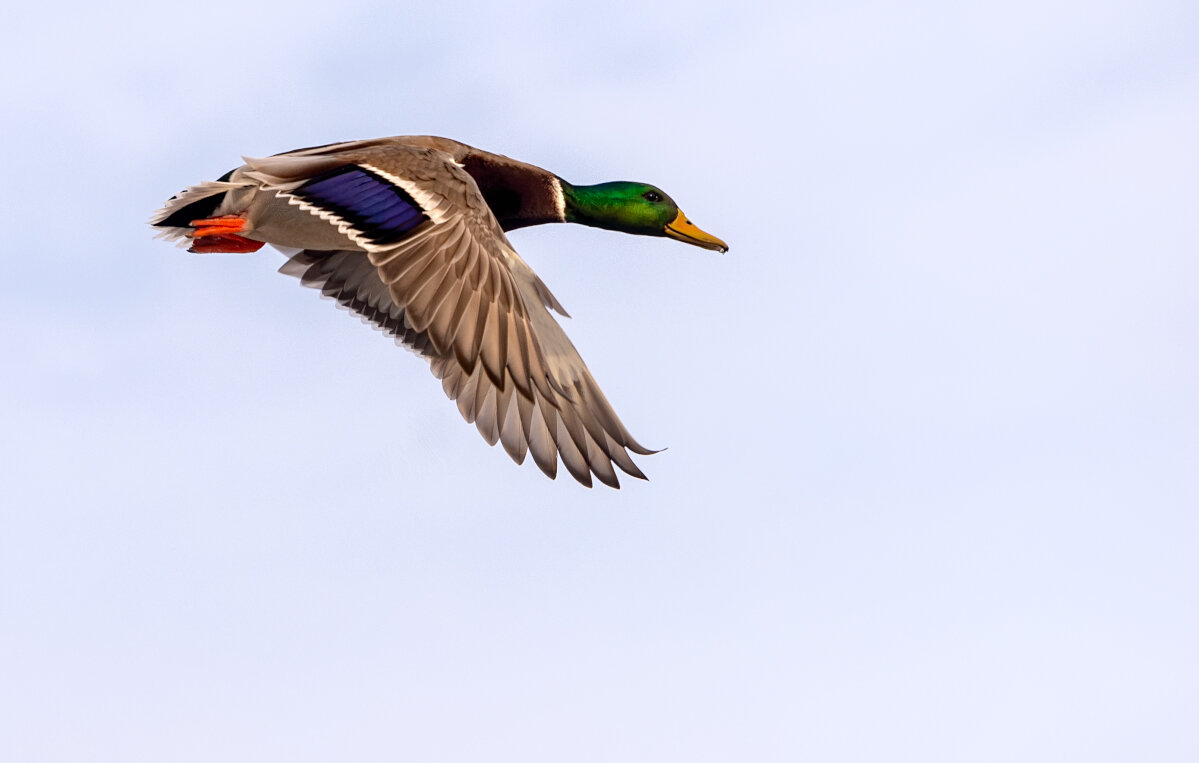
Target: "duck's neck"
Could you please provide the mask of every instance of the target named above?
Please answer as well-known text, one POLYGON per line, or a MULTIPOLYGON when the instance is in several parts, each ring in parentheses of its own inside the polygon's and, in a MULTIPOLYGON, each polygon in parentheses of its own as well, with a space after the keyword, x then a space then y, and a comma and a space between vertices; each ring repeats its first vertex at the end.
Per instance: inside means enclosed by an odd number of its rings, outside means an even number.
POLYGON ((568 184, 546 170, 508 158, 483 152, 471 152, 462 159, 463 166, 476 182, 488 205, 505 231, 533 225, 566 221, 566 204, 563 190, 568 184))
POLYGON ((561 181, 564 205, 564 218, 566 222, 576 223, 588 225, 594 224, 596 210, 603 207, 605 200, 603 189, 603 184, 595 185, 571 185, 565 181, 561 181))

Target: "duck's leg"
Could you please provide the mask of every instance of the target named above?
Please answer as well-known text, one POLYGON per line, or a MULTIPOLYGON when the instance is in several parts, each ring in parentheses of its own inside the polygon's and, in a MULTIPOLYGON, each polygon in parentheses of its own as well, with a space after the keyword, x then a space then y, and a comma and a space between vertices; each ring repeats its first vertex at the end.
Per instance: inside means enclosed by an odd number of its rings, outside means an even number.
POLYGON ((246 227, 246 220, 241 214, 234 214, 194 220, 189 223, 194 230, 188 234, 194 241, 188 251, 195 253, 248 253, 257 251, 263 246, 262 242, 252 240, 239 235, 246 227))

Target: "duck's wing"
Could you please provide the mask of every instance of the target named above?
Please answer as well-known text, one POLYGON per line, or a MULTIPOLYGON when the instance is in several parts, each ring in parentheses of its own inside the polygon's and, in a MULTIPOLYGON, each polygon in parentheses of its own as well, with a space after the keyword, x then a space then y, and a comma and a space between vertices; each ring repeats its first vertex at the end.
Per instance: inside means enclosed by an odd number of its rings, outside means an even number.
POLYGON ((337 162, 327 155, 280 156, 248 161, 254 177, 304 210, 337 227, 364 252, 302 252, 284 267, 424 355, 463 415, 492 444, 499 441, 518 464, 529 454, 547 476, 556 476, 558 455, 576 480, 590 486, 593 474, 607 485, 619 486, 613 464, 634 477, 645 478, 627 453, 651 454, 623 426, 577 351, 547 308, 564 312, 546 286, 512 248, 470 175, 445 152, 425 147, 381 144, 338 153, 337 162))
POLYGON ((365 323, 372 325, 393 338, 400 345, 427 359, 435 358, 436 354, 427 333, 416 331, 407 320, 403 309, 395 305, 386 286, 379 278, 377 271, 363 252, 353 251, 284 250, 290 259, 279 269, 282 273, 299 278, 304 286, 319 290, 324 297, 334 300, 341 307, 360 316, 365 323))

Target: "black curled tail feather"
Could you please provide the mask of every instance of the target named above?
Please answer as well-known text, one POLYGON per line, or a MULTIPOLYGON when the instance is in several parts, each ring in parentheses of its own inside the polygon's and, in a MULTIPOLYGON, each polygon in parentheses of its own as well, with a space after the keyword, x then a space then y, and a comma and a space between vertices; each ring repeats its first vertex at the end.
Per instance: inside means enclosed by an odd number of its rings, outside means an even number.
POLYGON ((177 227, 181 228, 190 227, 191 221, 212 217, 215 211, 225 199, 226 192, 221 192, 183 205, 169 212, 164 218, 151 223, 156 227, 177 227))

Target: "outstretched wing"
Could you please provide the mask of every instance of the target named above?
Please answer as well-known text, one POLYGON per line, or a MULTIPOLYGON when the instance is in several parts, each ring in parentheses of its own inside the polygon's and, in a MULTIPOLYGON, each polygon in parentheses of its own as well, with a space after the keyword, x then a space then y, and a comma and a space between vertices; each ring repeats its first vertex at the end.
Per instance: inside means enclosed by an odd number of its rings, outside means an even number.
POLYGON ((556 476, 558 455, 572 476, 590 487, 593 473, 604 484, 619 487, 613 464, 632 476, 645 478, 627 453, 651 454, 628 433, 549 308, 565 313, 548 289, 511 246, 469 174, 446 153, 428 148, 372 145, 334 158, 310 154, 249 161, 253 176, 294 204, 334 226, 362 251, 300 252, 284 267, 429 359, 432 369, 467 421, 473 422, 490 445, 498 441, 518 464, 529 454, 547 476, 556 476))

